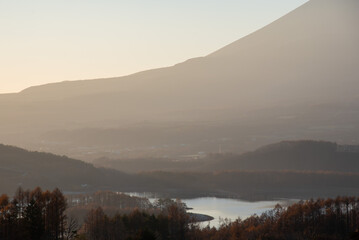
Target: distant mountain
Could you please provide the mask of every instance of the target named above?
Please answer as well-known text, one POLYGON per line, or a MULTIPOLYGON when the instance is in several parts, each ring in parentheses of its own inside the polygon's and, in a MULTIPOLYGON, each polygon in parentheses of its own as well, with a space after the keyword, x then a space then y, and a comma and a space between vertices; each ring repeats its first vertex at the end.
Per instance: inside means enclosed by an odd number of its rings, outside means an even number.
POLYGON ((65 191, 73 191, 77 192, 88 191, 92 191, 100 189, 120 189, 124 187, 129 180, 137 182, 126 174, 120 172, 107 169, 96 168, 90 164, 63 156, 59 156, 47 153, 36 152, 32 152, 12 146, 8 146, 0 144, 0 193, 13 193, 19 185, 25 188, 32 188, 39 186, 45 189, 51 189, 58 187, 65 191))
POLYGON ((219 155, 211 160, 212 164, 207 165, 207 169, 216 170, 267 170, 278 171, 282 170, 303 171, 321 171, 344 172, 348 172, 359 173, 359 146, 344 146, 329 142, 317 141, 284 141, 282 142, 268 145, 251 152, 245 153, 239 156, 237 155, 219 155))
POLYGON ((359 145, 340 145, 332 142, 304 140, 298 141, 284 141, 273 144, 266 145, 255 150, 241 154, 226 153, 220 154, 211 154, 206 157, 196 156, 198 155, 190 156, 181 160, 166 159, 162 158, 154 159, 145 158, 133 159, 121 159, 101 158, 94 161, 94 165, 116 169, 120 171, 131 173, 137 173, 145 171, 163 171, 186 172, 241 171, 297 171, 359 173, 359 145))
MULTIPOLYGON (((150 192, 157 193, 161 196, 172 197, 191 197, 208 196, 237 197, 255 200, 261 200, 281 197, 288 198, 299 198, 324 197, 340 195, 359 194, 359 173, 311 171, 285 170, 273 170, 269 171, 259 170, 241 170, 234 164, 231 169, 222 171, 218 168, 213 171, 204 171, 205 163, 199 171, 168 171, 159 171, 143 172, 135 174, 127 174, 110 169, 96 168, 90 164, 63 156, 59 156, 47 153, 33 152, 10 146, 0 145, 0 194, 5 193, 12 194, 19 185, 26 189, 39 186, 45 189, 52 189, 58 187, 65 192, 91 192, 101 190, 109 190, 127 192, 150 192)), ((319 148, 324 149, 331 146, 325 144, 319 148)), ((275 147, 268 147, 278 152, 275 147)))
MULTIPOLYGON (((54 147, 70 148, 74 134, 69 134, 65 139, 59 140, 56 134, 51 136, 51 143, 45 132, 91 128, 99 129, 126 128, 141 130, 142 124, 150 123, 159 124, 171 122, 185 123, 185 133, 190 137, 190 130, 196 124, 205 122, 207 128, 216 129, 198 141, 202 143, 201 149, 218 149, 219 144, 216 140, 224 138, 234 140, 223 144, 229 150, 233 150, 233 146, 241 146, 245 149, 252 149, 266 143, 275 142, 282 139, 327 139, 333 141, 358 142, 359 104, 359 29, 356 25, 359 21, 359 0, 312 0, 297 9, 269 25, 205 57, 192 59, 168 68, 157 69, 117 78, 62 82, 28 88, 18 94, 0 95, 0 131, 3 133, 0 140, 15 144, 54 147), (225 128, 226 136, 216 130, 225 128)), ((77 147, 87 146, 88 135, 84 133, 79 137, 82 143, 77 143, 77 147)), ((178 138, 170 136, 159 144, 171 143, 178 138)), ((141 139, 141 133, 135 137, 141 139)))

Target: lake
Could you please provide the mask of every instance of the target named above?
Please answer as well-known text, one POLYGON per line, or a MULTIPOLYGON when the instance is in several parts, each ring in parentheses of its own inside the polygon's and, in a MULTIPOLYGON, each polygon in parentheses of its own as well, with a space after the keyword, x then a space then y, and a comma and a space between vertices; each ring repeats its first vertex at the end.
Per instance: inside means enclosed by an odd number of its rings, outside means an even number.
POLYGON ((209 222, 204 222, 200 225, 204 227, 208 225, 218 227, 220 224, 220 218, 224 219, 225 218, 235 221, 239 216, 242 220, 249 217, 254 214, 259 215, 269 210, 273 209, 275 205, 279 203, 284 206, 288 205, 288 203, 296 200, 288 200, 266 201, 250 202, 241 200, 211 197, 204 197, 206 198, 184 199, 183 198, 182 202, 186 203, 188 208, 194 208, 188 212, 190 212, 203 214, 211 216, 215 219, 209 222))
MULTIPOLYGON (((243 220, 255 214, 259 215, 269 210, 273 209, 275 205, 279 203, 283 206, 297 202, 299 200, 288 199, 284 199, 269 201, 260 201, 252 202, 236 199, 225 198, 207 197, 200 197, 202 198, 185 199, 181 199, 182 202, 186 203, 187 207, 193 208, 187 212, 198 213, 213 216, 214 220, 207 222, 200 223, 203 228, 208 225, 216 227, 220 226, 220 218, 225 219, 226 218, 233 221, 239 217, 243 220)), ((153 203, 157 198, 151 198, 149 193, 125 193, 133 196, 146 197, 153 203)))

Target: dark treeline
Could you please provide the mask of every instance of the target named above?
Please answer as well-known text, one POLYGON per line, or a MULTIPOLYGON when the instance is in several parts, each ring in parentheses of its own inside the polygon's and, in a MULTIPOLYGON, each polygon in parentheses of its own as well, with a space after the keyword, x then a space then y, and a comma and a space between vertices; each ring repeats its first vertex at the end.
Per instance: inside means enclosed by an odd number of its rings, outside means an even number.
POLYGON ((11 200, 8 196, 4 194, 0 196, 0 240, 47 240, 68 239, 72 239, 77 236, 76 231, 77 225, 75 219, 68 219, 65 214, 66 206, 66 199, 59 189, 56 189, 51 192, 49 191, 42 191, 39 187, 31 191, 28 190, 24 191, 20 186, 11 200))
POLYGON ((130 196, 126 194, 109 191, 98 191, 94 193, 82 194, 72 194, 66 195, 66 197, 69 207, 84 206, 95 206, 108 207, 129 208, 133 208, 146 209, 150 207, 151 205, 150 201, 146 198, 137 197, 135 196, 130 196))
POLYGON ((109 216, 119 213, 124 214, 128 214, 132 212, 136 209, 140 210, 144 210, 147 212, 155 212, 155 206, 146 198, 131 196, 121 193, 114 192, 110 191, 99 191, 94 193, 74 194, 66 195, 67 202, 68 206, 67 213, 70 216, 75 216, 81 224, 88 212, 99 207, 103 210, 103 212, 109 216))
POLYGON ((134 239, 177 239, 200 240, 266 240, 303 240, 307 239, 326 240, 340 240, 359 239, 358 233, 359 213, 359 198, 351 197, 338 197, 335 199, 323 199, 303 201, 286 208, 277 205, 274 209, 259 216, 254 215, 249 218, 244 220, 238 219, 234 222, 224 221, 218 229, 209 227, 203 228, 198 227, 198 225, 190 223, 190 220, 183 210, 175 205, 170 206, 165 214, 155 216, 143 212, 135 211, 129 215, 117 215, 113 217, 109 217, 104 214, 101 208, 91 211, 87 217, 84 229, 85 230, 84 239, 93 240, 134 239))
POLYGON ((189 239, 209 239, 216 240, 231 239, 262 240, 266 239, 281 240, 302 240, 306 239, 327 240, 335 240, 358 239, 359 207, 359 198, 351 197, 338 197, 335 199, 323 199, 303 201, 292 205, 287 208, 282 208, 279 204, 272 210, 265 213, 260 216, 255 215, 247 219, 243 220, 238 219, 237 221, 222 224, 219 229, 209 228, 208 227, 203 229, 195 228, 189 233, 189 239))
MULTIPOLYGON (((190 218, 186 211, 185 205, 178 202, 169 201, 170 204, 165 204, 158 214, 150 214, 144 211, 135 210, 130 213, 125 215, 117 214, 111 217, 105 214, 101 207, 91 210, 86 217, 83 229, 84 231, 83 238, 89 240, 109 240, 126 239, 130 240, 143 239, 149 240, 164 239, 171 239, 175 240, 186 239, 186 235, 189 231, 190 227, 190 218)), ((160 205, 163 203, 157 203, 160 205)))
MULTIPOLYGON (((199 240, 230 240, 235 239, 242 240, 303 240, 308 239, 325 240, 342 240, 359 239, 359 198, 353 197, 338 197, 334 199, 322 199, 301 201, 286 208, 279 205, 260 216, 254 215, 244 220, 238 219, 232 222, 224 220, 219 228, 200 227, 186 211, 187 207, 180 201, 175 201, 168 199, 160 199, 152 204, 143 205, 142 209, 134 207, 130 212, 124 213, 116 212, 110 215, 104 211, 102 207, 120 205, 122 200, 137 202, 135 198, 127 198, 118 193, 104 192, 96 193, 86 199, 99 203, 97 208, 88 209, 87 213, 81 226, 73 219, 66 216, 67 201, 78 201, 74 198, 68 199, 57 189, 51 191, 42 191, 40 187, 28 192, 19 187, 12 199, 5 195, 0 196, 0 240, 59 240, 72 239, 95 240, 115 240, 119 239, 130 240, 150 239, 199 240)), ((78 206, 87 206, 84 201, 78 206)), ((93 208, 96 205, 90 204, 93 208)))

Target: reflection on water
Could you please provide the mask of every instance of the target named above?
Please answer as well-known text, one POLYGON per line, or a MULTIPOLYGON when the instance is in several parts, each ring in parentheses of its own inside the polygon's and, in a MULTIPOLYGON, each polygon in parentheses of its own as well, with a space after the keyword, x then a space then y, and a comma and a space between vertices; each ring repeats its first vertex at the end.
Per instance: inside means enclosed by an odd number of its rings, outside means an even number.
MULTIPOLYGON (((280 204, 283 206, 288 206, 286 205, 299 201, 297 200, 290 200, 288 199, 272 201, 263 201, 251 202, 235 199, 222 198, 210 197, 205 197, 201 198, 187 199, 182 199, 182 202, 186 203, 188 208, 194 208, 188 212, 190 212, 203 214, 211 216, 215 219, 208 222, 203 222, 200 226, 204 227, 208 225, 216 227, 220 226, 220 219, 224 219, 226 218, 234 222, 239 216, 242 220, 251 216, 255 214, 260 215, 265 212, 269 210, 273 209, 276 204, 280 204)), ((157 198, 153 198, 153 194, 147 193, 126 193, 133 196, 146 197, 153 203, 157 198)))
POLYGON ((272 209, 276 204, 287 205, 287 200, 273 201, 269 201, 249 202, 240 200, 232 199, 227 199, 211 197, 207 197, 205 198, 185 199, 181 201, 186 203, 188 207, 193 208, 190 212, 205 214, 214 217, 214 220, 207 222, 202 223, 201 226, 206 226, 208 225, 218 227, 220 224, 220 218, 224 219, 225 218, 229 219, 233 221, 239 217, 243 219, 247 218, 254 214, 259 215, 267 211, 272 209))

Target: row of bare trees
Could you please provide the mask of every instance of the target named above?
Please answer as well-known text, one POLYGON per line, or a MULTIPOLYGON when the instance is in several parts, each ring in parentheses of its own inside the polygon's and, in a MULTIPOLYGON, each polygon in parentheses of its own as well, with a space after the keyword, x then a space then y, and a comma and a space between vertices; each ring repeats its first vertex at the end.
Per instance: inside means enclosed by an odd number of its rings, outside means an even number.
POLYGON ((159 239, 184 240, 188 231, 190 220, 188 214, 187 216, 185 205, 178 201, 167 200, 160 203, 163 208, 161 210, 159 214, 150 214, 145 211, 135 210, 126 215, 117 214, 111 217, 105 214, 101 207, 91 210, 86 217, 84 227, 84 238, 88 240, 109 240, 128 239, 135 240, 139 239, 154 240, 159 239))
POLYGON ((353 197, 338 197, 334 199, 322 199, 302 201, 285 208, 278 205, 272 210, 265 213, 260 216, 255 215, 245 220, 238 219, 233 222, 226 222, 218 229, 208 227, 203 229, 196 228, 192 228, 188 235, 188 239, 200 239, 223 240, 229 239, 248 240, 263 240, 267 239, 278 240, 303 240, 307 239, 324 240, 340 240, 359 239, 359 198, 353 197))
POLYGON ((95 205, 103 207, 116 207, 120 209, 130 208, 134 208, 147 209, 151 208, 152 206, 150 202, 147 198, 138 197, 134 196, 130 196, 126 194, 118 192, 106 191, 98 191, 94 193, 80 194, 72 194, 66 196, 69 207, 88 206, 93 206, 95 205))
POLYGON ((135 211, 128 215, 116 215, 113 217, 109 217, 103 212, 101 208, 95 209, 89 213, 85 222, 85 239, 92 240, 137 239, 176 239, 180 240, 184 239, 193 240, 304 240, 308 239, 319 240, 342 240, 359 239, 359 198, 353 197, 338 197, 334 199, 322 199, 302 201, 285 208, 279 205, 260 216, 254 215, 244 220, 238 219, 234 221, 223 221, 222 225, 218 228, 210 227, 201 228, 191 222, 182 205, 177 203, 166 204, 163 200, 156 203, 157 207, 162 208, 163 212, 158 215, 150 215, 144 212, 135 211))
MULTIPOLYGON (((5 195, 0 195, 0 240, 45 240, 84 239, 88 240, 147 239, 200 240, 204 239, 215 240, 263 240, 267 239, 280 240, 303 240, 307 239, 324 240, 347 240, 354 239, 359 240, 359 197, 338 197, 334 199, 322 199, 302 201, 285 208, 279 205, 272 210, 265 213, 260 216, 255 215, 244 220, 238 219, 234 222, 226 221, 218 228, 209 227, 201 228, 196 225, 186 212, 186 205, 181 202, 168 199, 161 199, 157 201, 148 209, 134 209, 128 214, 115 214, 109 215, 105 213, 101 206, 95 208, 89 211, 84 221, 80 235, 76 234, 79 227, 77 221, 72 218, 68 218, 65 211, 67 206, 66 199, 59 189, 48 191, 42 191, 40 187, 28 192, 19 187, 12 199, 5 195)), ((95 202, 110 203, 117 205, 119 201, 119 196, 107 193, 97 194, 95 202)))
POLYGON ((77 224, 75 220, 67 218, 65 212, 67 206, 65 197, 60 190, 56 188, 52 192, 48 191, 43 191, 38 187, 31 191, 28 190, 24 191, 20 186, 12 198, 4 194, 0 196, 0 240, 47 240, 72 239, 77 236, 77 224))

